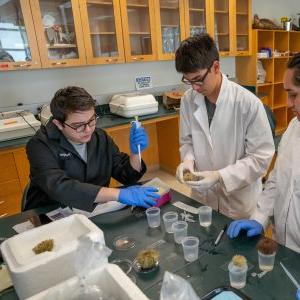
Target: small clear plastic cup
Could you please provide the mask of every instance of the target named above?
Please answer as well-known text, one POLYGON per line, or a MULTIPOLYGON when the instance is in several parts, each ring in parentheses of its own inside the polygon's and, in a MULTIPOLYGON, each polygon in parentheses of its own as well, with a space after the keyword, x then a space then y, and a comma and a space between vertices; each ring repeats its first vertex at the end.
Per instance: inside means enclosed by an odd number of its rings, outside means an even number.
POLYGON ((265 271, 271 271, 273 269, 274 265, 276 252, 275 252, 271 254, 264 254, 259 251, 258 252, 258 258, 259 266, 260 270, 265 271))
POLYGON ((247 272, 248 268, 247 264, 241 267, 234 265, 231 261, 228 266, 230 282, 230 284, 233 288, 240 289, 244 287, 245 287, 246 283, 247 272))
POLYGON ((208 206, 201 206, 199 209, 199 220, 200 226, 207 227, 211 225, 212 221, 212 208, 208 206))
POLYGON ((149 227, 151 228, 155 228, 160 226, 160 208, 156 207, 151 207, 146 210, 146 214, 149 227))
POLYGON ((172 228, 172 224, 177 221, 178 221, 178 214, 179 213, 171 211, 173 212, 167 212, 164 214, 163 215, 163 219, 166 232, 171 233, 173 233, 172 228))
POLYGON ((191 236, 186 236, 182 241, 183 250, 184 254, 184 257, 186 261, 191 262, 195 261, 198 259, 199 249, 199 238, 191 236))
POLYGON ((187 236, 187 230, 188 226, 187 222, 183 221, 177 221, 172 224, 172 230, 174 234, 174 239, 176 243, 181 244, 182 240, 187 236))

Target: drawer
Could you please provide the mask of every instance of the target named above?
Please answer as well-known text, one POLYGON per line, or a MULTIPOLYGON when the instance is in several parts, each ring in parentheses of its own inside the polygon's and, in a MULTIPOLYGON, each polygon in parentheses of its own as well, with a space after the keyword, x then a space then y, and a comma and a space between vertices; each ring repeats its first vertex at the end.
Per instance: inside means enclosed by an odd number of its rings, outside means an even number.
POLYGON ((2 217, 18 213, 21 211, 21 202, 22 194, 19 182, 18 180, 13 180, 8 182, 2 183, 0 183, 0 217, 2 217))
MULTIPOLYGON (((0 154, 0 164, 1 168, 0 177, 0 183, 11 180, 18 179, 18 173, 16 167, 13 153, 7 152, 9 153, 0 154)), ((1 188, 0 190, 1 192, 1 188)))

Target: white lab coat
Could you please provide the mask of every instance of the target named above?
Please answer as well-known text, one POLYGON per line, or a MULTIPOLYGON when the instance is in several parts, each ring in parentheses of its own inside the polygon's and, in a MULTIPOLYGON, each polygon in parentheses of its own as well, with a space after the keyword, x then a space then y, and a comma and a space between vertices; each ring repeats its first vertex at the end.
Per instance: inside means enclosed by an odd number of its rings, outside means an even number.
POLYGON ((288 247, 300 253, 300 123, 295 117, 290 123, 280 142, 275 166, 269 177, 264 190, 259 200, 257 210, 250 218, 260 222, 265 228, 268 222, 268 217, 274 216, 274 237, 279 243, 288 247))
POLYGON ((204 96, 191 89, 186 92, 181 101, 180 118, 180 148, 181 160, 194 159, 197 171, 219 170, 223 182, 217 184, 204 194, 192 188, 192 197, 232 218, 249 218, 253 212, 257 204, 258 195, 260 195, 262 188, 261 178, 267 169, 274 153, 274 144, 268 119, 262 103, 255 95, 237 84, 228 80, 226 76, 222 75, 222 86, 216 104, 216 109, 210 127, 209 126, 204 96))

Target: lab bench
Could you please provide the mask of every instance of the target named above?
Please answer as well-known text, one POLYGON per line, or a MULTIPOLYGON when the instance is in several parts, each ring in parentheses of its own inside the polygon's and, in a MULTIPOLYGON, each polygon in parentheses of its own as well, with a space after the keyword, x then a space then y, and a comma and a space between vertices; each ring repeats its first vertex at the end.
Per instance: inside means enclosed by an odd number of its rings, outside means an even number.
MULTIPOLYGON (((148 227, 145 214, 141 211, 133 212, 128 207, 123 210, 94 217, 90 219, 103 230, 107 246, 114 251, 109 258, 110 262, 116 259, 128 259, 133 261, 139 251, 151 246, 160 252, 160 260, 159 267, 156 271, 146 274, 140 274, 132 270, 129 275, 134 277, 139 288, 151 299, 159 299, 164 272, 169 271, 178 275, 190 282, 197 294, 201 297, 216 287, 229 285, 228 264, 232 257, 237 254, 244 255, 247 259, 248 263, 247 284, 241 291, 253 299, 295 299, 296 289, 281 267, 281 261, 298 280, 300 277, 300 254, 293 251, 283 246, 279 246, 275 260, 274 269, 260 278, 251 276, 252 273, 260 273, 256 247, 259 237, 247 238, 245 234, 232 241, 225 234, 215 248, 213 243, 225 224, 229 224, 231 220, 223 215, 213 211, 212 224, 209 228, 200 227, 197 215, 193 215, 196 222, 188 224, 188 235, 199 237, 199 259, 192 263, 184 261, 182 246, 174 243, 173 235, 165 232, 164 224, 154 230, 148 227), (131 235, 135 241, 135 247, 124 251, 116 251, 113 243, 117 236, 126 235, 131 235)), ((53 210, 57 206, 41 208, 6 218, 0 220, 0 230, 2 237, 10 237, 15 234, 12 226, 25 221, 31 216, 53 210)), ((198 208, 200 204, 189 198, 171 189, 172 202, 180 201, 198 208)), ((4 300, 12 300, 17 299, 14 289, 10 289, 6 293, 0 294, 0 298, 4 300)), ((170 203, 161 208, 161 215, 168 211, 175 211, 179 213, 184 212, 170 203)))
MULTIPOLYGON (((149 146, 142 154, 143 159, 146 163, 149 171, 162 169, 170 173, 175 174, 176 168, 180 161, 179 152, 179 136, 178 113, 174 110, 168 110, 163 106, 161 97, 158 98, 159 108, 157 113, 145 116, 141 116, 140 119, 148 134, 149 138, 149 146)), ((0 163, 1 167, 0 182, 0 218, 20 212, 22 194, 29 178, 29 164, 26 153, 25 146, 31 137, 25 137, 23 138, 0 142, 0 163)), ((103 128, 113 139, 119 147, 120 151, 129 153, 129 140, 130 122, 134 120, 110 114, 108 105, 102 105, 95 108, 100 117, 97 123, 97 128, 103 128)), ((111 180, 111 186, 119 185, 115 180, 111 180)))

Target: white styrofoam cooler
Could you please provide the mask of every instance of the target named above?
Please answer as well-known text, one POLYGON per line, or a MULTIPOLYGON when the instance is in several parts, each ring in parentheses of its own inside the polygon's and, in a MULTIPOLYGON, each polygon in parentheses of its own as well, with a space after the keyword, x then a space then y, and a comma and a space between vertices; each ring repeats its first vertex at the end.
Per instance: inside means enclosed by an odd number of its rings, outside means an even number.
POLYGON ((24 299, 32 296, 75 275, 76 271, 74 265, 74 254, 78 247, 78 238, 84 235, 89 236, 92 240, 97 240, 101 243, 105 244, 103 232, 85 216, 75 214, 70 216, 43 226, 35 228, 12 237, 8 239, 1 244, 1 250, 4 260, 7 265, 9 271, 17 294, 20 299, 24 299), (48 239, 54 239, 54 249, 50 252, 45 252, 37 255, 33 252, 32 248, 42 241, 48 239))
MULTIPOLYGON (((86 277, 86 282, 90 285, 95 285, 103 291, 107 295, 112 297, 117 300, 149 300, 143 293, 129 278, 117 265, 111 264, 106 264, 102 267, 94 270, 86 277)), ((27 299, 28 300, 39 300, 44 299, 48 300, 53 299, 58 293, 61 298, 60 299, 68 300, 71 296, 71 292, 77 287, 79 287, 80 283, 78 277, 75 276, 53 287, 27 299)))
POLYGON ((158 109, 158 103, 155 99, 153 95, 149 94, 143 94, 132 93, 128 94, 124 94, 114 95, 111 100, 109 104, 111 113, 112 113, 128 118, 136 116, 148 115, 149 114, 157 113, 158 109))

